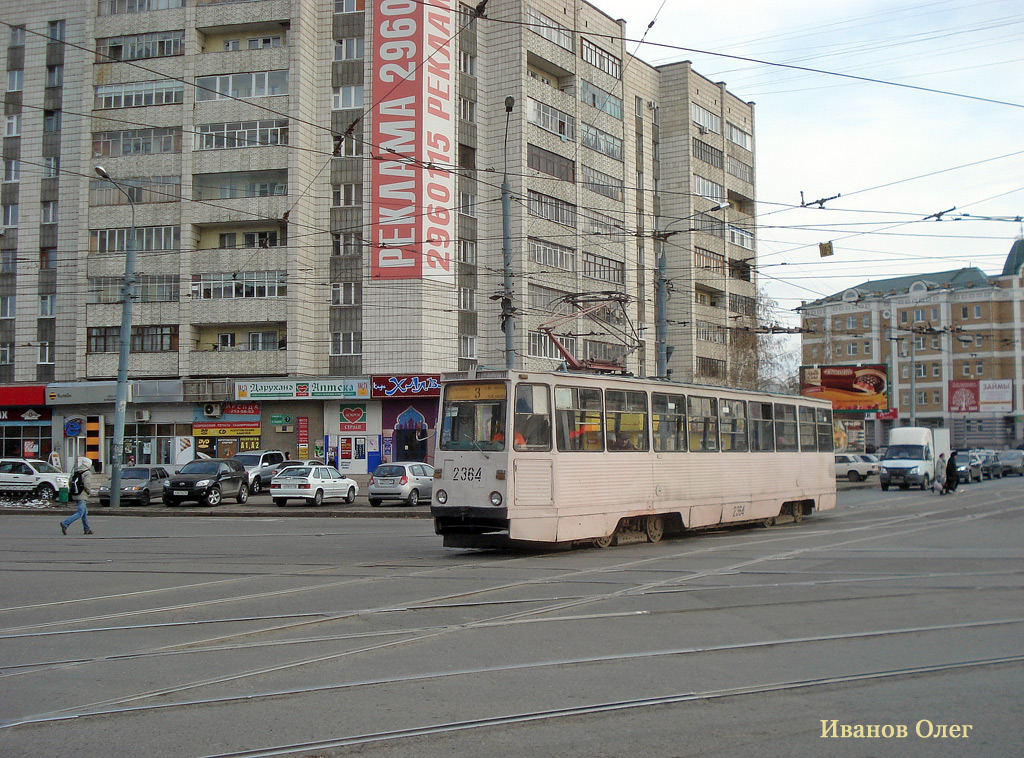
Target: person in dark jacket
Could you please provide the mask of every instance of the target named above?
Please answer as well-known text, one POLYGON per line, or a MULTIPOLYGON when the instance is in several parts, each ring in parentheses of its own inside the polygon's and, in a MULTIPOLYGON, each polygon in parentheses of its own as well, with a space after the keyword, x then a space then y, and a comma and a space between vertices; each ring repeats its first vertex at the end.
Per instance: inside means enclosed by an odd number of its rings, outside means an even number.
POLYGON ((942 489, 939 494, 951 493, 955 492, 959 482, 959 478, 957 468, 956 451, 952 451, 946 466, 946 478, 942 489))
POLYGON ((60 523, 62 533, 66 535, 68 525, 81 518, 85 535, 93 534, 88 522, 87 513, 87 499, 95 494, 95 489, 91 478, 92 460, 86 457, 79 457, 72 474, 69 486, 72 496, 77 502, 77 512, 60 523))

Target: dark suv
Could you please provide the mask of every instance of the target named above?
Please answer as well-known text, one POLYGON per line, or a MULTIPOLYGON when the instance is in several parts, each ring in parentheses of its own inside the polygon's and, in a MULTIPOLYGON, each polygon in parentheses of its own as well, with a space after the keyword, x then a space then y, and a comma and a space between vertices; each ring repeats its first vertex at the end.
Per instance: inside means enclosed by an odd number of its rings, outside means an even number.
POLYGON ((175 506, 184 501, 197 501, 210 506, 219 505, 224 497, 234 497, 239 504, 246 502, 249 494, 248 473, 241 463, 233 459, 196 459, 186 464, 164 483, 162 498, 166 506, 175 506))

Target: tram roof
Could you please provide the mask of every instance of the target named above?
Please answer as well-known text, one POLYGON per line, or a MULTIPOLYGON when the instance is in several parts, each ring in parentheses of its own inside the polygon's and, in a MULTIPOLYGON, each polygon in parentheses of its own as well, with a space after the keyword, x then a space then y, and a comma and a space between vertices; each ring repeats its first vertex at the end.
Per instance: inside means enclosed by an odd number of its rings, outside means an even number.
POLYGON ((513 381, 517 379, 526 380, 531 378, 542 377, 554 379, 583 379, 599 383, 641 385, 648 389, 656 389, 661 388, 683 392, 710 392, 737 393, 793 402, 798 400, 810 403, 831 406, 830 401, 799 395, 788 394, 720 385, 680 382, 655 378, 644 378, 631 375, 598 373, 577 371, 562 371, 487 369, 482 370, 441 373, 441 383, 461 381, 513 381))

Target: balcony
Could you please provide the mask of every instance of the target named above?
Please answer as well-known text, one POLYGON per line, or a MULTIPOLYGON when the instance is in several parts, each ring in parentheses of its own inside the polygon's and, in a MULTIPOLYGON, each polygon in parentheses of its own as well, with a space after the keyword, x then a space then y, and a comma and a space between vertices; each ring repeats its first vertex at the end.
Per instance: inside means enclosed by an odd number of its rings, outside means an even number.
POLYGON ((282 376, 287 374, 287 350, 250 350, 245 346, 236 348, 196 349, 189 356, 190 376, 226 376, 230 377, 253 376, 282 376))

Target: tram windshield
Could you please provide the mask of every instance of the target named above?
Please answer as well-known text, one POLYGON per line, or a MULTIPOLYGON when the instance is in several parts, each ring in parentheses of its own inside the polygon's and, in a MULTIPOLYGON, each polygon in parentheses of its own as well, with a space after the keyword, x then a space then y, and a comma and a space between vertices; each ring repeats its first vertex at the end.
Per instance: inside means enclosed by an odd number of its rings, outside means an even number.
POLYGON ((507 386, 499 383, 449 384, 445 390, 445 397, 442 409, 442 421, 440 444, 441 450, 471 450, 494 451, 505 449, 506 427, 507 386))

